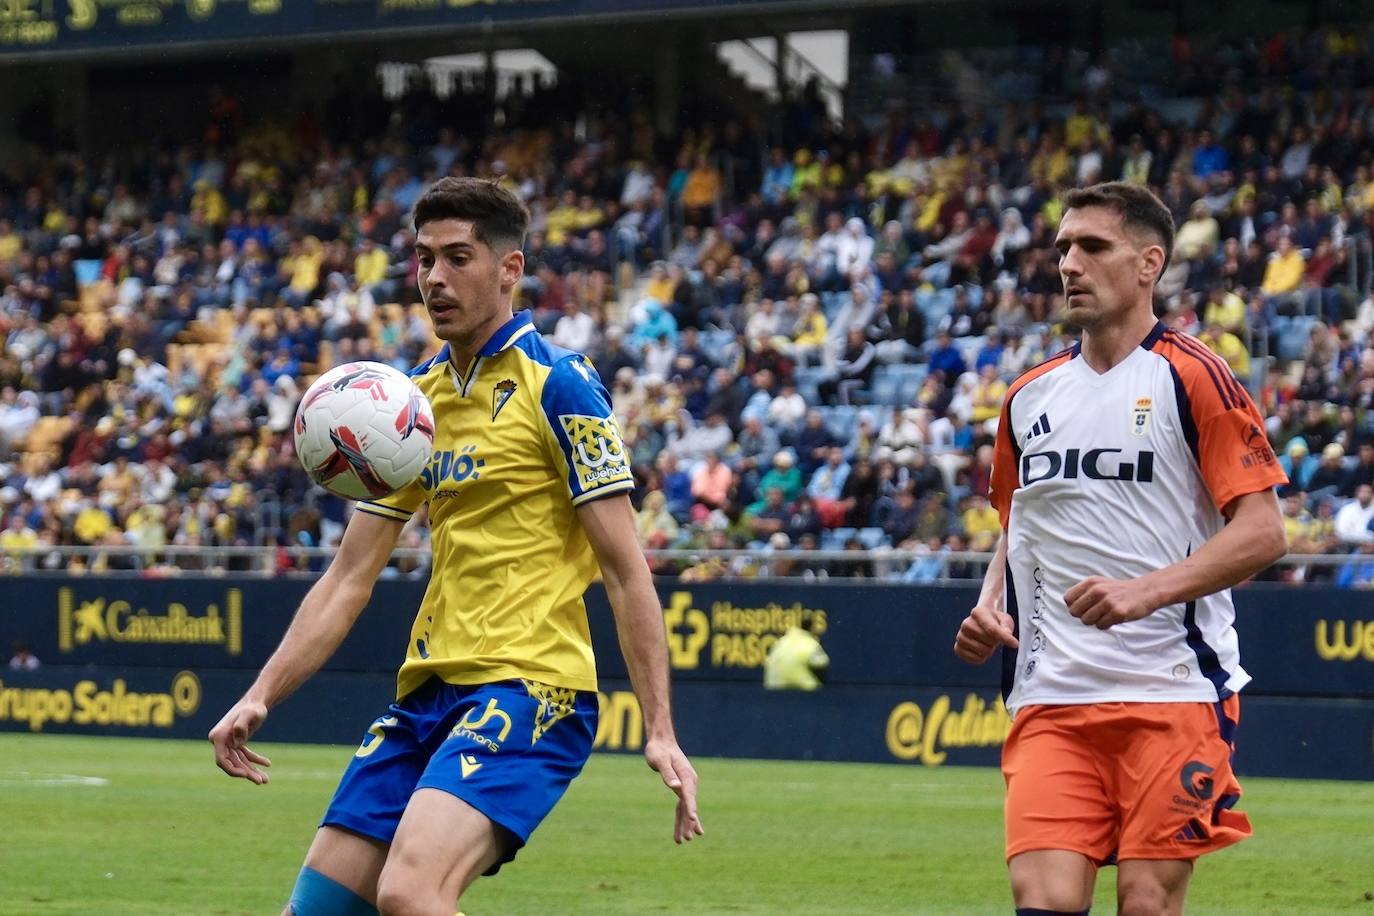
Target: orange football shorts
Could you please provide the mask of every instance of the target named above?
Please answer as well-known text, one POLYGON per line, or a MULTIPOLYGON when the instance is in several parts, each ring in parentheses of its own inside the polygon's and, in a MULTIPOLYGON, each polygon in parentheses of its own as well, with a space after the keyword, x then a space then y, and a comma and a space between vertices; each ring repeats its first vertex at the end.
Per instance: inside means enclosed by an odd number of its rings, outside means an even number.
POLYGON ((1007 788, 1005 814, 1007 859, 1032 850, 1066 850, 1080 853, 1099 865, 1133 859, 1191 859, 1242 840, 1253 833, 1247 816, 1232 809, 1242 792, 1231 769, 1234 733, 1239 717, 1239 697, 1234 695, 1221 702, 1117 703, 1030 706, 1019 710, 1004 746, 1002 766, 1007 788))

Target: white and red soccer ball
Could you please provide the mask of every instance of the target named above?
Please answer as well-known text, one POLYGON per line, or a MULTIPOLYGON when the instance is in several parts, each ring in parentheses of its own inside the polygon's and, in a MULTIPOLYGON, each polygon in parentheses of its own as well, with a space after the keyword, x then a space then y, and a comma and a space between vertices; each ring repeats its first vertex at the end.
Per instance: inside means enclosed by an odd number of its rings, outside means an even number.
POLYGON ((429 400, 407 375, 383 363, 365 361, 343 364, 321 375, 307 390, 298 407, 294 423, 295 453, 313 481, 336 495, 355 500, 381 499, 412 482, 431 459, 436 425, 429 400))

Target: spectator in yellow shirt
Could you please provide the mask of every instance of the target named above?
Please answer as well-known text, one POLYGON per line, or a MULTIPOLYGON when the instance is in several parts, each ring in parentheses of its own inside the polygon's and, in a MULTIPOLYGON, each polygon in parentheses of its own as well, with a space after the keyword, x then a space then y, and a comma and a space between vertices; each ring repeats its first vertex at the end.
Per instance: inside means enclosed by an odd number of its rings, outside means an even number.
POLYGON ((1245 326, 1246 308, 1245 302, 1239 295, 1220 286, 1213 286, 1209 291, 1208 297, 1203 316, 1204 324, 1208 326, 1216 325, 1233 334, 1239 334, 1245 326))
POLYGON ((711 212, 722 190, 722 182, 720 174, 706 155, 699 153, 695 156, 693 169, 688 174, 681 196, 687 220, 697 225, 708 225, 711 221, 711 212))
POLYGON ((975 495, 968 497, 968 506, 962 514, 964 533, 969 542, 969 549, 977 551, 991 550, 1002 530, 1000 517, 996 509, 992 507, 985 496, 975 495))
POLYGON ((1226 361, 1235 376, 1241 379, 1248 379, 1250 370, 1250 355, 1244 343, 1234 334, 1229 332, 1218 323, 1209 323, 1200 337, 1201 341, 1211 350, 1226 361))
POLYGON ((1064 129, 1064 145, 1071 149, 1079 149, 1085 140, 1096 141, 1103 139, 1106 131, 1096 115, 1089 111, 1085 102, 1080 99, 1075 104, 1073 113, 1066 119, 1064 129))
POLYGON ((36 547, 38 543, 37 535, 27 524, 20 513, 16 512, 10 516, 9 524, 0 534, 0 549, 9 557, 13 564, 17 565, 21 560, 23 553, 36 547))
POLYGON ((660 303, 670 303, 674 301, 676 283, 673 277, 669 275, 666 264, 661 261, 656 261, 650 265, 649 274, 643 293, 644 298, 654 300, 660 303))
POLYGON ((390 259, 386 250, 376 244, 375 240, 364 237, 360 250, 354 261, 354 272, 358 288, 369 291, 375 299, 384 300, 390 298, 386 290, 387 271, 390 265, 390 259))
POLYGON ((1267 295, 1274 296, 1292 292, 1299 288, 1305 269, 1305 259, 1287 235, 1279 237, 1276 251, 1271 257, 1266 267, 1260 290, 1267 295))
POLYGON ((1220 226, 1212 214, 1206 202, 1200 200, 1193 203, 1190 218, 1179 227, 1175 241, 1174 251, 1181 259, 1190 261, 1202 258, 1209 258, 1215 254, 1220 239, 1220 226))
POLYGON ((205 179, 196 180, 194 193, 190 204, 192 211, 200 210, 206 223, 212 226, 219 227, 227 223, 228 207, 225 199, 218 189, 213 186, 205 179))
POLYGON ((1267 263, 1260 290, 1266 298, 1266 305, 1282 310, 1286 306, 1291 310, 1299 300, 1299 291, 1305 272, 1305 259, 1289 237, 1285 235, 1279 238, 1276 250, 1267 263))
POLYGON ((579 217, 576 191, 566 190, 562 194, 558 205, 549 212, 546 221, 546 241, 550 247, 557 247, 566 243, 570 234, 576 230, 579 217))
POLYGON ((11 221, 7 219, 0 219, 0 265, 4 265, 16 260, 23 248, 23 240, 13 229, 11 221))
POLYGON ((975 425, 998 416, 1008 385, 999 377, 997 365, 987 364, 980 370, 978 382, 973 392, 971 420, 975 425))
POLYGON ((822 686, 830 661, 817 637, 824 627, 818 615, 813 615, 804 626, 792 626, 770 647, 764 663, 764 687, 771 690, 790 689, 813 691, 822 686))
POLYGON ((806 293, 799 298, 800 310, 794 329, 788 352, 799 366, 819 364, 823 356, 828 332, 828 322, 824 313, 821 309, 819 297, 812 293, 806 293))
POLYGON ((281 260, 280 271, 287 279, 287 286, 282 292, 282 298, 295 309, 308 304, 319 284, 320 276, 320 268, 324 255, 323 247, 319 240, 311 235, 300 241, 291 243, 288 255, 281 260))

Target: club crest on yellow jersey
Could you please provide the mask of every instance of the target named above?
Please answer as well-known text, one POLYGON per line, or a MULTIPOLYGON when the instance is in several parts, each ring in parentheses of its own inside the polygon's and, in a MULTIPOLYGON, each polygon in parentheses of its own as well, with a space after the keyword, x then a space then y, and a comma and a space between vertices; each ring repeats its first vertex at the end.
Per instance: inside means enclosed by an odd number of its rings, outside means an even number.
POLYGON ((494 422, 501 411, 517 390, 516 381, 506 378, 495 384, 492 395, 492 421, 494 422))

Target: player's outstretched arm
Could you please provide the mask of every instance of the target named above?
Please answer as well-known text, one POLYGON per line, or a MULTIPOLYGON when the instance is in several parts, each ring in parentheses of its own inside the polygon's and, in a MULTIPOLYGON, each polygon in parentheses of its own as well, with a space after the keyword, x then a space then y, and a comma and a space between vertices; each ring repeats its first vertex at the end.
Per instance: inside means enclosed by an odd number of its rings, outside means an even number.
POLYGON ((1015 649, 1019 644, 1014 635, 1014 620, 1003 610, 1006 589, 1009 584, 1005 581, 1006 561, 1006 533, 1000 536, 993 558, 988 566, 977 604, 961 624, 954 645, 954 652, 958 658, 972 664, 983 664, 1000 645, 1015 649))
POLYGON ((353 513, 340 546, 328 569, 307 593, 280 644, 243 698, 233 706, 209 733, 218 766, 228 775, 247 779, 256 784, 266 784, 267 776, 258 767, 271 765, 268 759, 248 748, 247 741, 261 725, 270 709, 280 703, 321 667, 342 642, 369 599, 374 583, 390 556, 404 524, 400 522, 364 512, 353 513))
POLYGON ((1272 489, 1237 496, 1227 507, 1228 524, 1186 559, 1134 580, 1118 580, 1092 576, 1069 589, 1064 597, 1070 613, 1084 623, 1102 629, 1144 617, 1159 608, 1190 601, 1229 588, 1273 564, 1288 551, 1278 499, 1272 489))
POLYGON ((698 776, 677 742, 671 718, 667 648, 662 611, 646 561, 636 539, 632 510, 627 495, 616 495, 581 504, 576 511, 596 553, 615 620, 619 642, 635 692, 644 715, 647 737, 644 757, 678 798, 674 834, 675 842, 682 843, 704 833, 697 807, 698 776))

